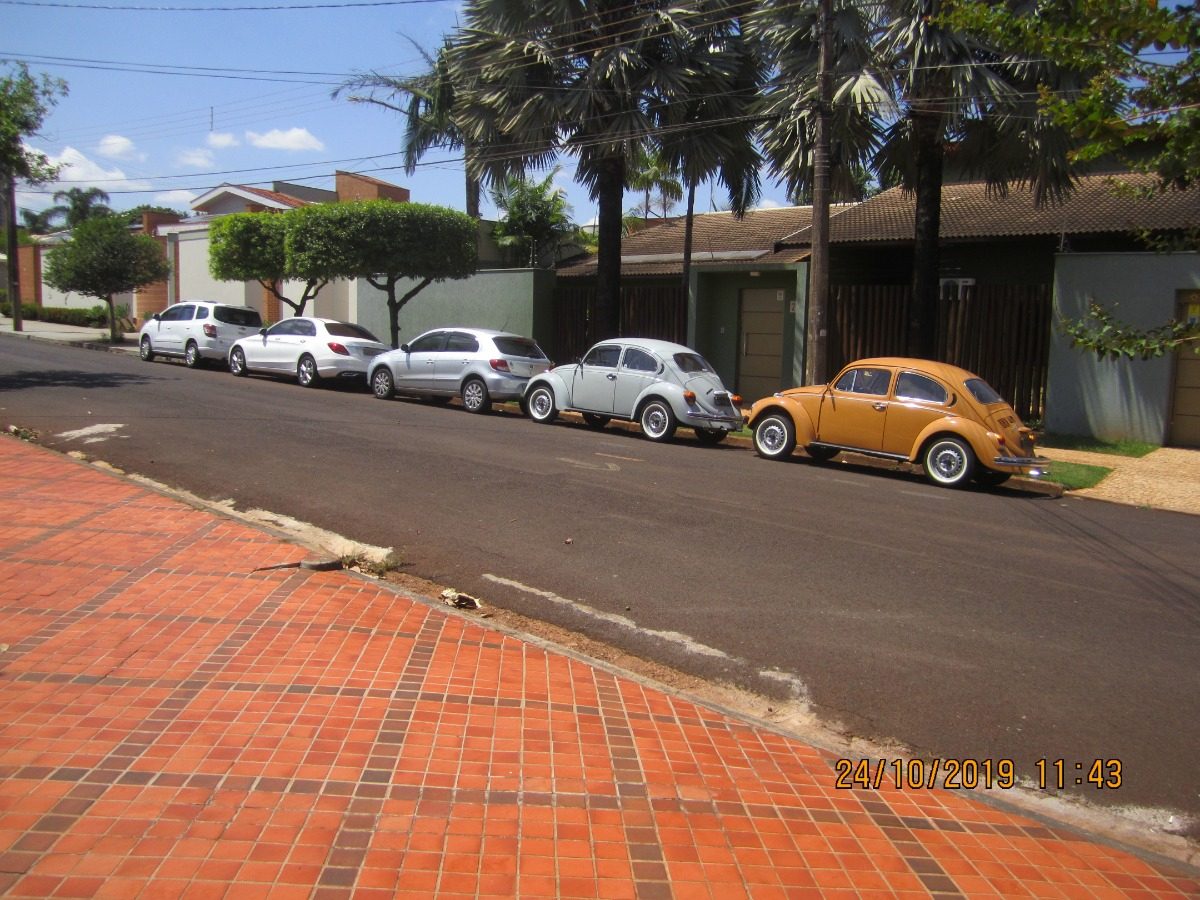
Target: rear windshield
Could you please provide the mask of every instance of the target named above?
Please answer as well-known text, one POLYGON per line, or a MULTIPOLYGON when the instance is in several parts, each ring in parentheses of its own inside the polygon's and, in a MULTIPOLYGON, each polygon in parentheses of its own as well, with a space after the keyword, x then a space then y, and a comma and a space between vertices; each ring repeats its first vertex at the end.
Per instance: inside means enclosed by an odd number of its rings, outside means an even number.
POLYGON ((690 353, 678 353, 673 356, 676 364, 683 373, 714 373, 713 368, 709 365, 705 359, 698 354, 690 353))
POLYGON ((218 306, 214 308, 214 316, 218 322, 238 326, 258 328, 262 326, 261 318, 258 312, 251 309, 241 309, 236 307, 218 306))
POLYGON ((534 341, 526 339, 507 337, 495 337, 494 342, 499 352, 505 356, 517 357, 541 360, 547 357, 534 341))
POLYGON ((361 339, 379 343, 378 339, 370 332, 366 329, 353 323, 329 322, 325 322, 326 331, 332 336, 361 339))
POLYGON ((991 386, 981 379, 969 379, 965 381, 965 386, 975 399, 982 404, 987 405, 1006 402, 991 386))

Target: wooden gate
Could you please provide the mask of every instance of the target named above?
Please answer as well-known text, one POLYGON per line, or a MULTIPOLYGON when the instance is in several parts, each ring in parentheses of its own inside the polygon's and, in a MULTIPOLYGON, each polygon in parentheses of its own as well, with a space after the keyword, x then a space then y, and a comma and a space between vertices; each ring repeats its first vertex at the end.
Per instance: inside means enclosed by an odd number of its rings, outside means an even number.
MULTIPOLYGON (((631 285, 620 288, 620 321, 621 335, 660 339, 685 344, 687 331, 687 313, 686 300, 681 286, 661 285, 631 285)), ((589 327, 595 294, 594 286, 568 287, 558 286, 554 293, 555 342, 549 353, 556 362, 570 362, 580 357, 596 340, 589 327)))
MULTIPOLYGON (((968 286, 948 285, 940 299, 936 358, 979 374, 1010 402, 1022 420, 1042 420, 1051 331, 1051 290, 1049 286, 1000 285, 968 286)), ((906 331, 911 293, 907 286, 842 285, 831 288, 832 330, 829 357, 830 374, 856 359, 877 356, 906 356, 906 331)))

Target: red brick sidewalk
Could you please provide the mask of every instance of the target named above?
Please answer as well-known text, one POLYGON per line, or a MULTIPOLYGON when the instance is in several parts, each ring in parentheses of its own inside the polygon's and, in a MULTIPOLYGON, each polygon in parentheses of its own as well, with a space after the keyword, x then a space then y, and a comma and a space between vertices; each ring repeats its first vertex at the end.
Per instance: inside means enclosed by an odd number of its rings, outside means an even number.
POLYGON ((1016 817, 954 791, 837 790, 831 755, 348 575, 269 566, 299 562, 305 550, 48 452, 2 436, 0 459, 0 895, 8 897, 216 898, 555 897, 1015 896, 1084 897, 1200 895, 1200 881, 1078 835, 1016 817))

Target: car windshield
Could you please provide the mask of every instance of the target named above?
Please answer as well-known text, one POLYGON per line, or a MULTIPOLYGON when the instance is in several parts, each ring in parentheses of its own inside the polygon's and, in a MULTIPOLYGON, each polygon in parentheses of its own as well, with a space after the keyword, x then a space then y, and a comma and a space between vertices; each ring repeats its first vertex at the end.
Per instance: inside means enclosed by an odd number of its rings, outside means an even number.
POLYGON ((715 371, 707 362, 703 357, 695 353, 675 353, 674 360, 677 366, 682 372, 690 374, 695 373, 714 373, 715 371))
POLYGON ((240 309, 235 307, 217 306, 214 310, 214 316, 218 322, 239 326, 258 328, 262 327, 262 322, 259 313, 251 309, 240 309))
POLYGON ((331 336, 361 339, 379 343, 379 341, 374 334, 362 327, 352 323, 334 322, 326 322, 325 325, 327 331, 331 336))
POLYGON ((991 386, 981 379, 974 378, 965 380, 965 386, 975 399, 984 405, 988 405, 1006 402, 991 386))
POLYGON ((507 356, 541 360, 547 357, 535 342, 528 339, 509 337, 495 337, 494 342, 498 350, 502 355, 507 356))

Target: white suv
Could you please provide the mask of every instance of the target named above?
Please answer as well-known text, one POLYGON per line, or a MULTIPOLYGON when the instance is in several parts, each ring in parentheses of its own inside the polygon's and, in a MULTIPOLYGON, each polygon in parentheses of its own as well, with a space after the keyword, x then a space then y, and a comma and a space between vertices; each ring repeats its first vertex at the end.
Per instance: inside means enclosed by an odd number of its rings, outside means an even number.
POLYGON ((247 306, 236 306, 210 301, 186 301, 170 306, 164 312, 153 314, 139 330, 139 353, 142 360, 150 361, 157 355, 182 357, 189 368, 196 368, 209 359, 225 360, 233 343, 238 339, 257 333, 263 324, 257 311, 247 306))

